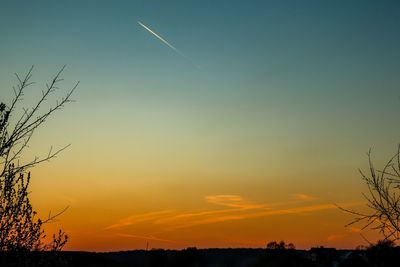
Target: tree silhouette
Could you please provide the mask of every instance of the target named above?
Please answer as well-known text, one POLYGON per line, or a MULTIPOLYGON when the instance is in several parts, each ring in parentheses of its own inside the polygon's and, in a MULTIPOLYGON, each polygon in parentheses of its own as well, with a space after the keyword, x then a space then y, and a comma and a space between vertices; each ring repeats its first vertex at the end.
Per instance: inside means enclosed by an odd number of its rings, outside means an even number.
POLYGON ((15 74, 18 82, 14 88, 14 97, 9 106, 0 102, 0 251, 22 251, 45 250, 59 251, 66 243, 69 237, 61 230, 53 236, 52 242, 44 243, 45 233, 42 225, 52 221, 65 210, 54 215, 50 215, 44 220, 37 218, 37 214, 31 205, 28 188, 30 183, 31 175, 28 169, 57 156, 66 146, 54 151, 51 149, 45 157, 34 157, 31 161, 23 162, 21 156, 28 145, 35 130, 39 127, 53 114, 71 101, 70 97, 78 85, 78 83, 46 111, 42 111, 48 100, 57 90, 59 84, 62 80, 60 76, 65 66, 55 75, 42 91, 42 95, 32 107, 26 108, 22 107, 22 115, 17 115, 16 108, 22 101, 26 89, 34 83, 31 81, 33 65, 23 78, 15 74))
POLYGON ((275 250, 287 250, 285 249, 293 250, 295 249, 295 245, 292 243, 287 244, 283 241, 280 241, 279 243, 275 241, 272 241, 268 243, 266 248, 268 249, 275 250))
POLYGON ((354 220, 349 223, 347 226, 358 223, 362 223, 363 225, 362 229, 371 228, 380 232, 383 236, 385 240, 395 241, 400 239, 400 145, 397 151, 387 162, 381 170, 377 170, 374 166, 371 156, 371 150, 367 153, 369 165, 369 172, 366 174, 360 170, 361 175, 363 180, 366 184, 368 189, 367 193, 363 193, 364 198, 367 200, 367 205, 370 210, 369 213, 360 212, 342 208, 341 209, 356 216, 354 220))

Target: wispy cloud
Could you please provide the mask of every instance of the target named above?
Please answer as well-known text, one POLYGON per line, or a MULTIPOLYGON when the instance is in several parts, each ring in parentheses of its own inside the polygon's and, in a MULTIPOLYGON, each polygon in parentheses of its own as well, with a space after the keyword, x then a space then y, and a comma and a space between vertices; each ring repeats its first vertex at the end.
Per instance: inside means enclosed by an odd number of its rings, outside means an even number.
POLYGON ((201 225, 230 221, 247 219, 264 217, 280 215, 295 214, 307 213, 331 209, 337 209, 336 205, 330 204, 323 204, 319 205, 314 205, 292 208, 283 209, 267 210, 262 210, 256 209, 251 212, 243 213, 243 210, 231 212, 233 211, 225 212, 228 214, 216 216, 211 216, 206 218, 202 217, 194 220, 181 221, 177 220, 173 221, 173 224, 168 226, 174 229, 191 227, 201 225))
MULTIPOLYGON (((320 204, 311 204, 298 206, 306 201, 311 201, 316 198, 303 194, 297 194, 297 201, 292 201, 276 205, 273 202, 271 205, 254 203, 246 200, 241 195, 213 195, 205 197, 206 202, 224 208, 220 209, 210 209, 190 211, 179 211, 165 210, 142 214, 132 216, 122 219, 104 229, 109 229, 107 230, 120 228, 144 222, 164 227, 165 230, 171 230, 215 223, 272 216, 296 214, 309 213, 332 209, 337 209, 336 205, 326 203, 320 204)), ((360 205, 360 201, 356 203, 342 203, 341 206, 346 207, 360 205)))
POLYGON ((353 233, 359 233, 363 230, 361 228, 357 227, 349 227, 349 231, 353 233))
POLYGON ((338 241, 342 240, 347 236, 344 234, 332 234, 328 236, 327 239, 329 241, 338 241))
POLYGON ((292 195, 295 200, 305 201, 309 201, 314 200, 317 198, 315 197, 310 195, 299 193, 298 194, 294 194, 292 195))
POLYGON ((329 241, 340 241, 350 237, 351 236, 358 235, 356 236, 360 235, 363 230, 363 229, 356 227, 347 227, 345 232, 341 233, 333 233, 329 235, 328 235, 326 239, 329 241))
POLYGON ((117 228, 125 227, 130 225, 153 220, 162 217, 172 214, 173 214, 173 210, 162 210, 160 211, 152 212, 141 214, 130 216, 122 219, 111 225, 104 228, 105 230, 117 228))
POLYGON ((214 195, 210 196, 206 196, 205 198, 208 203, 210 203, 227 207, 237 208, 246 209, 265 208, 266 206, 265 205, 255 204, 249 202, 244 200, 241 196, 237 195, 214 195))

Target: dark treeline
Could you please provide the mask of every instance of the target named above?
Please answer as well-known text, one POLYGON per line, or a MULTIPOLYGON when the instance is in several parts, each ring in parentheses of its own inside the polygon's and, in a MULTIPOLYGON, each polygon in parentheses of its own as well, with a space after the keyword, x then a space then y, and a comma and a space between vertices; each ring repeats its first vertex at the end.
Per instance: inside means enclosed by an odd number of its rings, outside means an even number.
POLYGON ((223 267, 227 266, 236 267, 259 267, 263 266, 274 267, 289 267, 293 266, 322 267, 329 267, 333 266, 346 267, 350 266, 355 267, 361 266, 366 267, 391 267, 398 266, 396 263, 400 262, 400 248, 396 247, 388 248, 376 247, 372 249, 358 250, 338 250, 331 248, 313 248, 309 250, 294 250, 244 249, 202 249, 190 248, 182 250, 166 250, 160 249, 102 253, 80 252, 31 252, 22 254, 6 252, 0 253, 0 266, 15 267, 23 266, 42 267, 46 266, 77 267, 123 267, 184 267, 197 267, 201 266, 214 267, 223 267))

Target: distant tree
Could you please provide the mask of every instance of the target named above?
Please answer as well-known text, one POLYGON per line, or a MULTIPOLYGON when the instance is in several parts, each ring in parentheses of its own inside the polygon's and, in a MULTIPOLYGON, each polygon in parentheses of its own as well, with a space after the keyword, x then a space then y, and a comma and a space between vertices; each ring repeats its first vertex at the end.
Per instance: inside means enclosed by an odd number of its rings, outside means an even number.
POLYGON ((286 244, 284 241, 276 242, 277 241, 272 241, 268 243, 266 248, 268 249, 275 250, 282 250, 291 249, 295 249, 295 247, 293 243, 286 244))
POLYGON ((363 180, 366 184, 368 189, 367 193, 363 193, 364 198, 367 200, 367 205, 370 210, 368 213, 360 212, 339 207, 343 210, 355 216, 354 220, 350 222, 347 226, 358 223, 364 224, 363 225, 362 229, 371 228, 380 232, 383 236, 385 240, 390 240, 394 241, 399 240, 400 236, 400 145, 397 151, 387 162, 381 170, 375 168, 371 158, 371 150, 367 153, 369 165, 369 170, 366 174, 360 170, 361 176, 363 180))
POLYGON ((256 260, 255 264, 250 266, 270 266, 299 267, 313 267, 314 265, 309 258, 305 257, 301 252, 295 250, 295 247, 293 243, 286 244, 284 241, 276 242, 278 241, 272 241, 267 244, 266 248, 266 253, 256 260))
POLYGON ((286 245, 286 249, 292 250, 296 249, 294 244, 292 243, 290 243, 286 245))
POLYGON ((269 249, 274 250, 281 249, 285 249, 284 244, 282 247, 281 243, 284 241, 282 241, 279 243, 275 241, 272 241, 268 243, 266 248, 269 249))
POLYGON ((17 106, 22 102, 26 88, 32 85, 31 79, 33 67, 31 67, 27 74, 22 78, 17 74, 15 74, 18 82, 14 89, 14 97, 9 106, 0 101, 0 251, 18 251, 49 250, 56 251, 61 250, 66 243, 68 239, 67 235, 61 230, 55 235, 50 243, 45 243, 44 239, 46 236, 42 225, 53 220, 63 211, 54 215, 50 215, 44 220, 37 218, 37 214, 32 207, 29 196, 29 187, 31 175, 28 169, 38 164, 56 157, 66 146, 53 152, 52 148, 47 155, 41 158, 37 157, 27 162, 23 162, 21 158, 24 151, 27 147, 35 130, 39 127, 55 112, 71 101, 70 98, 78 83, 62 98, 57 101, 54 105, 43 111, 44 106, 47 102, 49 97, 58 89, 58 85, 62 80, 60 76, 64 69, 65 65, 46 86, 38 100, 31 108, 21 108, 22 112, 19 116, 16 110, 17 106))

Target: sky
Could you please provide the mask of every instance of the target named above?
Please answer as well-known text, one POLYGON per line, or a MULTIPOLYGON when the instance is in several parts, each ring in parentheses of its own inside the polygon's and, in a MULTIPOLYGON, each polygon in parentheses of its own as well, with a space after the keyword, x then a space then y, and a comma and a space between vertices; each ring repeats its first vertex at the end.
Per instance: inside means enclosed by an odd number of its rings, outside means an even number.
MULTIPOLYGON (((357 170, 368 167, 366 152, 371 148, 377 166, 393 155, 399 142, 400 86, 400 22, 398 1, 111 1, 16 1, 2 0, 0 11, 0 101, 10 102, 16 73, 24 74, 34 64, 33 79, 36 83, 29 89, 21 106, 29 107, 34 104, 46 82, 65 64, 64 81, 56 97, 60 97, 79 80, 80 84, 73 96, 74 100, 37 130, 25 158, 46 155, 50 147, 71 146, 55 159, 32 169, 31 195, 34 206, 42 216, 70 207, 56 222, 46 226, 50 232, 63 228, 70 237, 66 250, 106 251, 151 248, 220 247, 264 247, 271 239, 292 242, 300 249, 319 245, 349 248, 366 243, 360 235, 361 225, 345 227, 354 217, 339 210, 334 204, 357 210, 365 210, 362 194, 366 189, 357 170)), ((380 237, 374 232, 362 231, 372 241, 380 237)), ((47 108, 56 102, 50 98, 47 108)))

